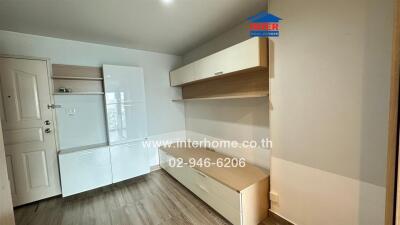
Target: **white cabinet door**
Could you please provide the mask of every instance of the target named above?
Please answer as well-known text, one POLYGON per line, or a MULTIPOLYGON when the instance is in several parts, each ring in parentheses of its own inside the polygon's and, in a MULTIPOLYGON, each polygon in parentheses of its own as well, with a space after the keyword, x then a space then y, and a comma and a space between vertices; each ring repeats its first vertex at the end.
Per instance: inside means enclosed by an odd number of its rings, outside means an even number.
POLYGON ((130 102, 132 103, 127 103, 107 104, 107 110, 108 132, 109 139, 110 145, 125 143, 135 140, 139 140, 144 139, 147 135, 147 129, 146 114, 145 103, 141 102, 130 102))
POLYGON ((12 187, 13 199, 14 206, 20 205, 57 195, 61 193, 59 179, 57 156, 54 129, 54 121, 52 109, 48 109, 47 105, 52 103, 50 92, 47 62, 42 60, 36 60, 5 58, 0 58, 0 103, 1 107, 0 112, 2 123, 8 171, 12 187))
POLYGON ((67 153, 60 153, 59 156, 60 169, 62 189, 62 193, 64 197, 97 188, 103 186, 108 185, 112 183, 112 178, 109 147, 98 148, 67 153))
POLYGON ((260 50, 261 52, 260 39, 258 38, 253 38, 243 42, 226 49, 221 54, 217 54, 217 60, 221 66, 214 72, 214 75, 224 74, 239 71, 255 67, 260 66, 261 61, 260 60, 260 50))
POLYGON ((171 86, 174 86, 190 82, 196 80, 196 76, 195 65, 196 64, 192 63, 170 72, 170 82, 171 86))
POLYGON ((223 51, 215 53, 211 55, 201 59, 195 62, 195 66, 196 76, 197 80, 199 80, 212 77, 216 75, 219 75, 227 72, 224 64, 226 64, 224 57, 224 52, 227 50, 223 50, 223 51))
POLYGON ((150 172, 149 158, 147 149, 143 147, 143 141, 137 141, 126 144, 113 146, 110 147, 113 179, 113 183, 121 181, 135 177, 146 174, 150 172))
POLYGON ((196 62, 196 66, 195 70, 199 78, 202 79, 238 71, 259 66, 260 66, 260 38, 252 38, 211 55, 200 60, 196 62))
POLYGON ((226 74, 260 66, 265 66, 261 59, 262 57, 267 55, 266 48, 266 40, 258 38, 252 38, 245 41, 220 51, 173 71, 170 74, 171 86, 176 86, 186 84, 192 82, 226 74))
POLYGON ((146 108, 145 93, 143 71, 140 67, 135 67, 107 65, 103 65, 105 90, 106 94, 106 104, 108 127, 108 135, 110 145, 125 143, 132 141, 144 139, 147 135, 147 123, 146 108))
POLYGON ((106 99, 107 104, 127 102, 135 102, 139 101, 141 102, 145 101, 144 79, 143 74, 143 69, 139 67, 122 66, 108 65, 103 65, 104 80, 104 84, 106 99))

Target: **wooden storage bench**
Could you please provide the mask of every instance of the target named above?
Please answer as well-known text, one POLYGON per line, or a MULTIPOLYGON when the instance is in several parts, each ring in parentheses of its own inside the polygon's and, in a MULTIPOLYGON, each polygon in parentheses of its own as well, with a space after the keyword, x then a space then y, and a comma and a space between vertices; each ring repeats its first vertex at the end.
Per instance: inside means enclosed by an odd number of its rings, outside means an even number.
POLYGON ((269 173, 257 167, 246 163, 245 167, 221 167, 217 165, 218 159, 223 160, 228 158, 233 159, 227 156, 205 148, 196 148, 190 147, 178 148, 174 145, 169 147, 159 147, 160 166, 172 176, 219 213, 234 225, 256 225, 266 218, 269 206, 269 200, 268 196, 269 190, 269 173), (210 159, 211 165, 194 165, 193 162, 198 160, 210 159))

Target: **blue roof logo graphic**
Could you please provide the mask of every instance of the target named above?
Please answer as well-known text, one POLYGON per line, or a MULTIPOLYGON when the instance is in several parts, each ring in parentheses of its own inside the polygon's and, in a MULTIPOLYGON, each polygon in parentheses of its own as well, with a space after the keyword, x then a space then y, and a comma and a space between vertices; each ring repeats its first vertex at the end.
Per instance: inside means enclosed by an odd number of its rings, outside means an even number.
POLYGON ((253 23, 277 23, 282 19, 272 14, 265 12, 261 12, 256 15, 248 18, 248 20, 252 22, 253 23))

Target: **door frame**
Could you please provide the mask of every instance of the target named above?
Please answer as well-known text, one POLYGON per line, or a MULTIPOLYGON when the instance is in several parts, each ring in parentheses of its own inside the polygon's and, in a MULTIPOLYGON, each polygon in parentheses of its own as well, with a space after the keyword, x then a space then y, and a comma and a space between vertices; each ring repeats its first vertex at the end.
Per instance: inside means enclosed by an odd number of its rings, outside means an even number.
MULTIPOLYGON (((53 92, 54 92, 53 88, 52 69, 51 62, 50 58, 44 57, 37 57, 18 55, 4 54, 0 54, 0 57, 3 58, 23 59, 32 60, 37 60, 44 61, 46 62, 48 81, 50 97, 50 103, 54 105, 54 97, 53 92)), ((54 129, 57 130, 57 123, 55 110, 52 110, 53 121, 54 129)), ((56 150, 57 154, 59 152, 58 133, 59 132, 55 132, 55 136, 56 150)), ((4 141, 0 147, 4 149, 5 148, 4 143, 4 141)), ((2 129, 2 125, 0 125, 0 129, 2 129)), ((57 162, 57 166, 59 169, 59 166, 57 162)), ((10 196, 11 198, 11 194, 10 192, 10 196)), ((4 224, 7 225, 9 224, 4 224)))
POLYGON ((397 198, 396 192, 399 187, 398 181, 399 159, 398 161, 399 153, 399 100, 400 64, 400 0, 395 0, 394 5, 394 23, 392 53, 391 85, 390 92, 390 103, 388 135, 387 164, 387 175, 386 196, 385 225, 394 225, 396 221, 396 213, 399 209, 396 210, 397 198))

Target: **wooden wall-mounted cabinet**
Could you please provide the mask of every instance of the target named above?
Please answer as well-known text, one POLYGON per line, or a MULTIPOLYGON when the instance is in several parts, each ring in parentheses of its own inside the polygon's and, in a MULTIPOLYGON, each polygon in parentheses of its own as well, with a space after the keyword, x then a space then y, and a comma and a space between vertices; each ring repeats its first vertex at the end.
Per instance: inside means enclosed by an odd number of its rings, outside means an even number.
POLYGON ((267 68, 267 62, 268 58, 267 55, 267 38, 252 38, 206 57, 192 63, 170 72, 170 80, 171 86, 182 86, 207 79, 211 79, 220 76, 234 73, 243 72, 247 70, 256 70, 262 68, 267 68))

